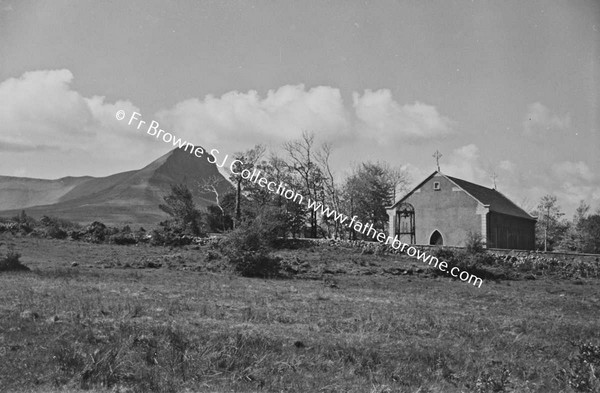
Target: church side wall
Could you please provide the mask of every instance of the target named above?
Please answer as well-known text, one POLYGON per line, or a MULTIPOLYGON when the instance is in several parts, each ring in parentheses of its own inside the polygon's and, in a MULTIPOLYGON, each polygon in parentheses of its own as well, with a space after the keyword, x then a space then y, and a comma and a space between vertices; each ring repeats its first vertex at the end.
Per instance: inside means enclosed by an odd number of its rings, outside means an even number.
POLYGON ((528 250, 533 250, 535 247, 535 221, 517 217, 509 216, 498 213, 491 212, 488 216, 488 226, 487 243, 488 247, 493 248, 528 250))

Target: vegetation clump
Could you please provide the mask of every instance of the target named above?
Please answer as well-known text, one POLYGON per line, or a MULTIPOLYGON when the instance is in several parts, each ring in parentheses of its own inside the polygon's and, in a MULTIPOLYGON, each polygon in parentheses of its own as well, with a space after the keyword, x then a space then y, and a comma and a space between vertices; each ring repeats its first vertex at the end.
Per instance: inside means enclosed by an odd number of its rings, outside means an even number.
POLYGON ((21 255, 13 250, 9 250, 4 257, 0 256, 0 272, 9 271, 30 271, 29 267, 28 267, 21 263, 19 259, 21 255))
POLYGON ((152 231, 152 235, 151 244, 165 246, 181 246, 191 244, 195 237, 206 237, 207 235, 203 214, 196 208, 192 194, 185 184, 171 185, 171 193, 164 197, 165 204, 159 205, 159 208, 171 216, 171 219, 161 222, 158 228, 152 231))
POLYGON ((573 389, 578 392, 596 392, 600 391, 600 375, 597 373, 600 368, 600 345, 594 345, 585 341, 574 344, 578 349, 578 354, 569 359, 569 365, 568 369, 562 369, 559 374, 559 379, 564 380, 573 389))
POLYGON ((253 220, 244 222, 242 225, 230 233, 227 240, 221 245, 222 251, 229 259, 233 265, 236 272, 245 277, 275 277, 280 275, 282 267, 281 263, 281 259, 272 255, 272 251, 277 241, 277 230, 281 224, 276 211, 272 210, 266 210, 253 220))

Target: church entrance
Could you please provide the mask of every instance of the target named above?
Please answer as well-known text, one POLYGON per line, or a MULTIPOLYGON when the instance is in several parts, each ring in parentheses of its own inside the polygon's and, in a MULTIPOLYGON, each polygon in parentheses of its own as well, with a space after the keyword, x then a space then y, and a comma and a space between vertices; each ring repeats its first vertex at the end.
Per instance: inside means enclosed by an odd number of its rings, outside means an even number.
POLYGON ((443 245, 443 238, 440 232, 436 230, 432 233, 432 234, 430 238, 430 245, 443 245))

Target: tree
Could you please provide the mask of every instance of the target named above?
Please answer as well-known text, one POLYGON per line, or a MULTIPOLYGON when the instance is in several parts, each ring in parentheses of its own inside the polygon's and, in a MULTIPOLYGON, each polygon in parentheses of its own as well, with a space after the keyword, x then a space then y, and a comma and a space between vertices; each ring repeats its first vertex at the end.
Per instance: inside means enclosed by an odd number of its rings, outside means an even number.
MULTIPOLYGON (((200 191, 211 192, 215 195, 216 206, 220 212, 220 224, 221 230, 225 230, 226 226, 225 222, 226 220, 226 216, 225 211, 221 203, 220 196, 218 189, 218 185, 223 181, 223 178, 219 176, 211 176, 208 178, 203 180, 199 185, 200 191)), ((211 212, 211 209, 208 210, 211 212)))
POLYGON ((590 207, 585 201, 581 200, 579 206, 574 214, 572 222, 567 224, 568 226, 558 246, 561 250, 581 252, 586 248, 586 237, 585 224, 590 207))
POLYGON ((193 197, 191 192, 185 184, 171 185, 171 193, 164 197, 165 204, 160 204, 159 208, 166 213, 173 217, 178 228, 185 234, 190 234, 196 236, 203 234, 202 216, 200 212, 196 207, 193 201, 193 197))
MULTIPOLYGON (((256 204, 258 209, 262 210, 266 208, 276 208, 280 210, 282 223, 279 227, 281 236, 285 238, 290 233, 294 238, 303 232, 306 222, 307 211, 305 205, 286 198, 279 194, 269 191, 265 188, 259 187, 255 187, 251 195, 256 204)), ((294 175, 290 169, 290 166, 281 158, 276 155, 271 155, 268 160, 261 162, 257 167, 266 177, 277 184, 284 183, 282 184, 294 185, 294 175)))
POLYGON ((536 226, 536 238, 538 244, 538 248, 542 248, 546 251, 552 250, 560 241, 566 231, 567 225, 565 222, 561 222, 560 219, 564 214, 558 205, 556 196, 550 195, 545 195, 540 201, 534 213, 538 218, 536 226))
POLYGON ((234 165, 234 173, 230 174, 230 179, 236 186, 235 226, 239 225, 242 219, 242 195, 245 184, 246 186, 252 183, 250 181, 242 178, 241 172, 245 170, 252 171, 257 163, 265 152, 266 148, 262 145, 256 145, 252 148, 243 152, 239 152, 234 155, 234 159, 237 160, 234 165))
POLYGON ((344 189, 347 200, 346 204, 350 211, 351 216, 357 215, 363 222, 371 222, 374 228, 381 230, 385 229, 388 218, 385 208, 394 202, 395 196, 398 189, 403 190, 408 184, 408 176, 403 170, 391 167, 386 163, 380 162, 375 163, 368 162, 360 164, 355 170, 353 174, 346 179, 344 189))
MULTIPOLYGON (((332 147, 331 144, 326 143, 321 146, 321 150, 316 153, 316 157, 318 162, 321 166, 324 174, 323 181, 324 199, 323 203, 332 207, 338 212, 340 212, 341 206, 341 202, 340 197, 341 191, 336 184, 334 174, 330 165, 330 159, 332 151, 332 147)), ((336 220, 331 218, 323 217, 322 218, 329 227, 329 222, 333 221, 334 233, 335 238, 339 237, 341 230, 341 224, 336 220)))
POLYGON ((584 235, 584 245, 582 251, 589 253, 600 253, 600 210, 598 214, 591 215, 585 219, 582 224, 583 231, 584 235))
MULTIPOLYGON (((323 187, 324 177, 321 169, 316 161, 314 147, 314 134, 304 131, 300 139, 285 143, 283 147, 287 153, 289 158, 288 166, 291 172, 295 174, 298 178, 294 185, 301 190, 303 195, 311 200, 323 202, 323 187)), ((318 233, 317 212, 313 210, 309 211, 310 237, 316 238, 318 233)))

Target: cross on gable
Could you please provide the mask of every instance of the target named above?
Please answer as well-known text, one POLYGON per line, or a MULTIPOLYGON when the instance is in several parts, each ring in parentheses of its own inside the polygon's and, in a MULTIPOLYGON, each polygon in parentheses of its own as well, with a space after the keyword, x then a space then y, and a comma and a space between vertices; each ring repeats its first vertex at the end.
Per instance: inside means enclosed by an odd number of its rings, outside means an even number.
POLYGON ((433 156, 436 160, 437 170, 439 173, 440 171, 439 159, 443 156, 442 155, 437 149, 433 156))
POLYGON ((492 188, 496 189, 496 180, 498 176, 497 176, 496 172, 493 172, 490 177, 492 178, 494 187, 492 188))

